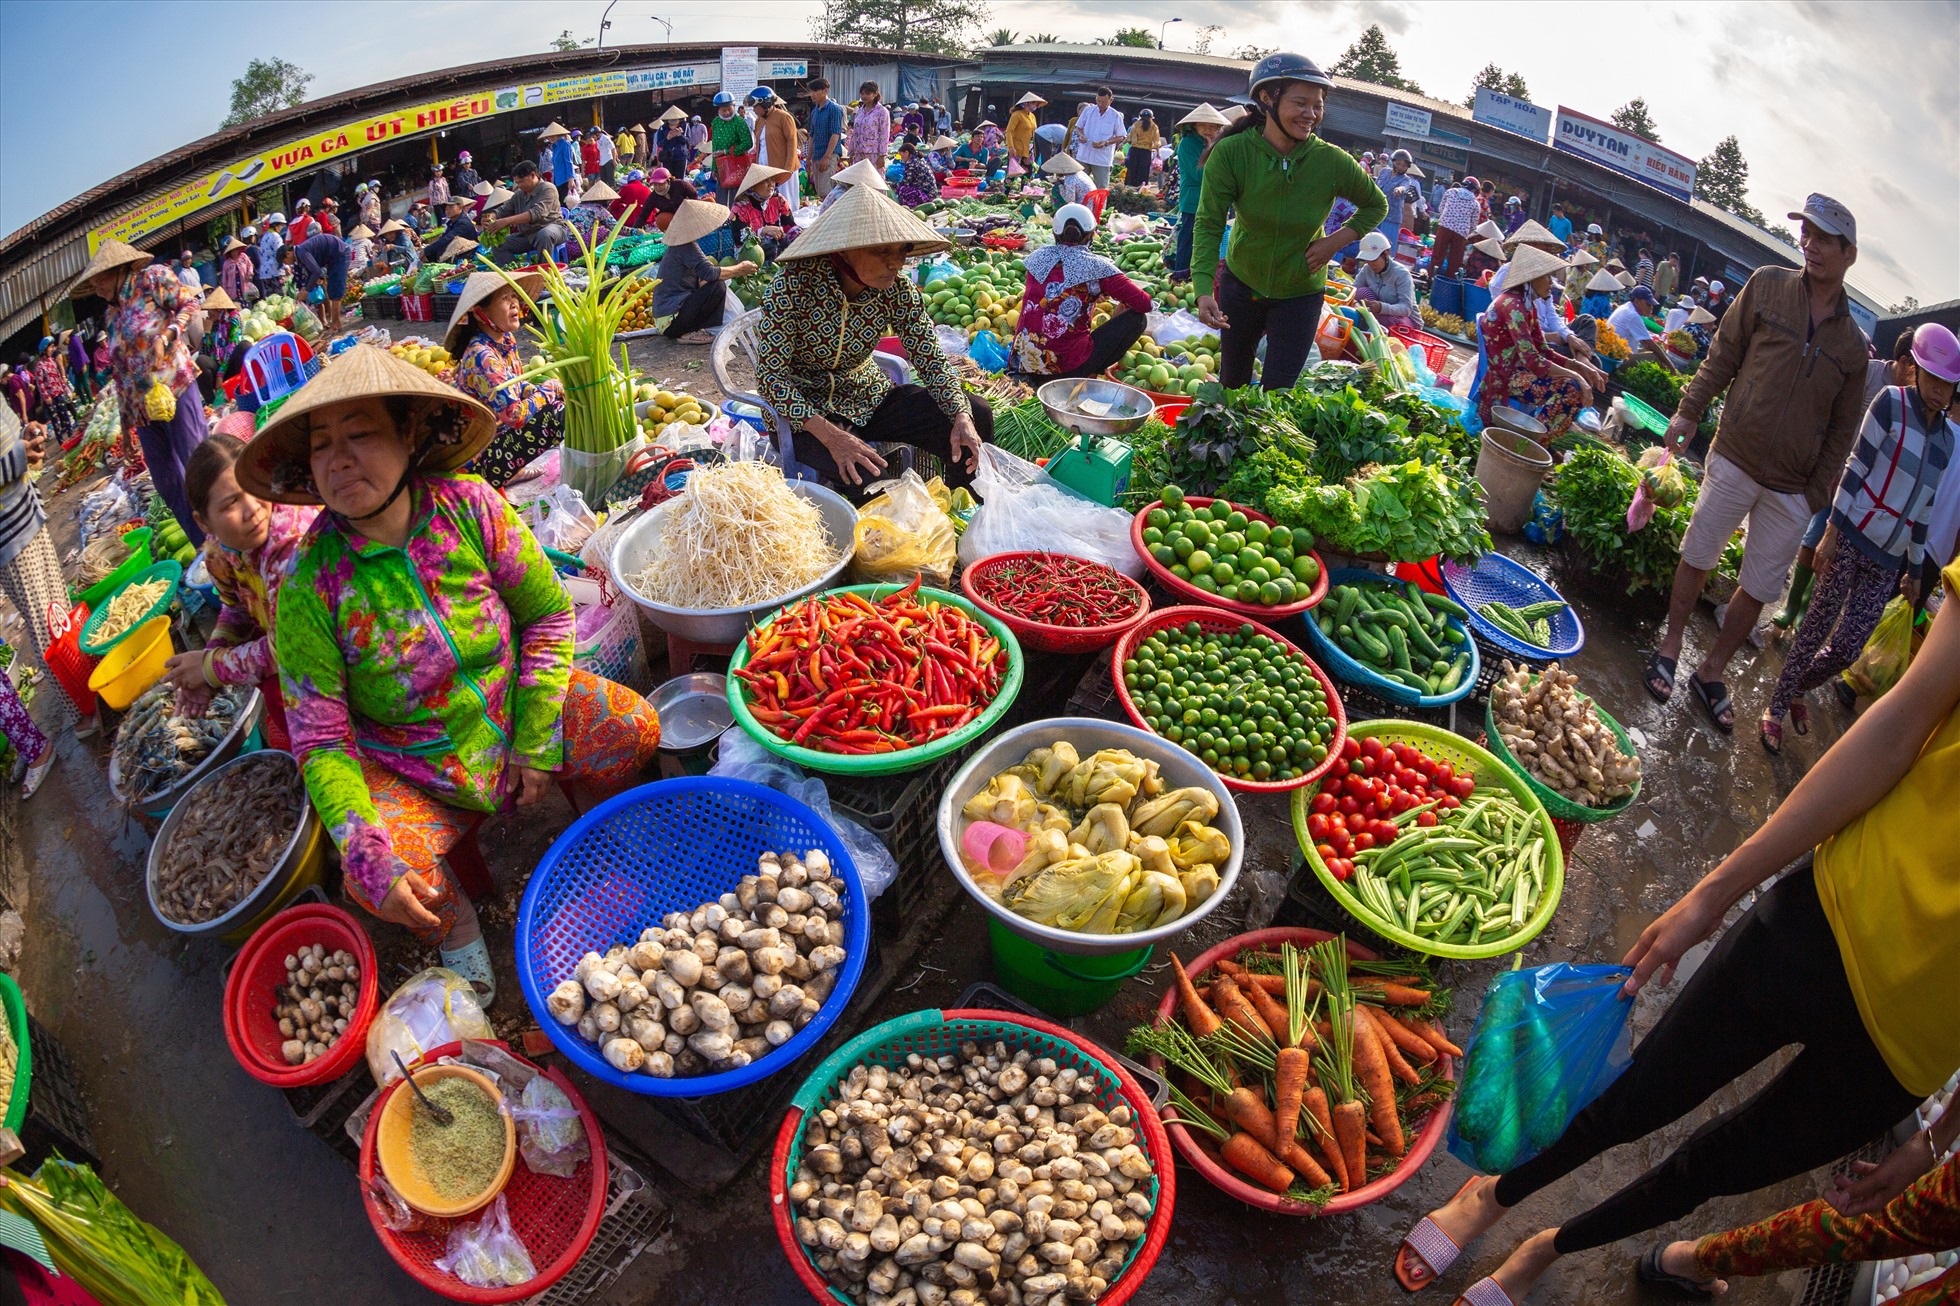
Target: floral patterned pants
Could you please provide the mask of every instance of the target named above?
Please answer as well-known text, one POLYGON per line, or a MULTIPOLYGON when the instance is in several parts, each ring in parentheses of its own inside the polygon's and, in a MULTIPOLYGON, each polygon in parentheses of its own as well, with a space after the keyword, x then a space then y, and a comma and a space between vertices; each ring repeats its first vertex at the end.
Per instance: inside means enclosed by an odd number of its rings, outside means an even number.
POLYGON ((1772 719, 1781 721, 1795 700, 1849 667, 1856 660, 1878 624, 1890 598, 1899 590, 1900 563, 1875 561, 1848 541, 1841 541, 1831 563, 1821 578, 1803 617, 1770 698, 1768 711, 1772 719))
POLYGON ((1551 438, 1561 435, 1570 428, 1583 406, 1578 385, 1567 378, 1534 377, 1525 387, 1510 396, 1522 400, 1526 405, 1543 409, 1542 419, 1551 438))
MULTIPOLYGON (((54 603, 65 613, 71 604, 67 583, 51 533, 44 525, 10 562, 0 566, 0 591, 10 600, 26 626, 29 636, 16 650, 20 656, 32 655, 28 665, 46 669, 45 654, 53 639, 48 609, 54 603)), ((37 699, 47 734, 56 735, 94 709, 94 694, 88 693, 86 706, 78 706, 49 674, 37 699)))
MULTIPOLYGON (((1960 1153, 1917 1179, 1880 1212, 1847 1218, 1819 1199, 1743 1227, 1699 1239, 1695 1257, 1702 1276, 1757 1276, 1827 1263, 1873 1260, 1939 1252, 1960 1246, 1960 1153)), ((1950 1269, 1943 1276, 1893 1300, 1899 1306, 1922 1306, 1960 1300, 1960 1270, 1950 1269)))
POLYGON ((515 428, 499 427, 491 442, 466 466, 466 470, 500 489, 511 481, 531 461, 563 441, 565 412, 561 405, 546 406, 531 417, 523 426, 515 428))
POLYGON ((12 680, 0 672, 0 732, 5 735, 22 761, 32 764, 47 747, 48 739, 36 724, 15 689, 12 680))
MULTIPOLYGON (((656 711, 644 698, 625 687, 574 668, 563 709, 564 763, 557 775, 562 779, 578 779, 608 797, 630 786, 655 757, 661 733, 656 711)), ((437 946, 453 929, 461 915, 461 888, 441 861, 486 815, 450 805, 364 757, 361 768, 381 820, 388 829, 394 855, 408 873, 416 874, 439 891, 437 900, 423 904, 439 918, 438 927, 411 931, 420 943, 437 946)), ((372 914, 378 911, 350 877, 342 883, 348 898, 372 914)))

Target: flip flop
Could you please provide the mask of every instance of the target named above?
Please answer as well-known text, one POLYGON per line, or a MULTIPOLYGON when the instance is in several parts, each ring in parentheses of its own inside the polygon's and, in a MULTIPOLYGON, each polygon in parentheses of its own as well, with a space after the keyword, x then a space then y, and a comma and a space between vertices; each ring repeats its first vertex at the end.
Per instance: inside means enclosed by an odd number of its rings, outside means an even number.
POLYGON ((480 1004, 486 1012, 494 1004, 496 993, 496 982, 486 942, 480 938, 454 951, 443 949, 439 952, 440 964, 471 982, 478 994, 480 1004))
POLYGON ((1506 1290, 1493 1277, 1486 1277, 1475 1282, 1458 1297, 1456 1306, 1517 1306, 1506 1290))
POLYGON ((1733 704, 1725 685, 1722 681, 1703 682, 1697 674, 1690 673, 1690 686, 1718 730, 1726 734, 1732 734, 1734 726, 1733 704), (1727 722, 1723 720, 1724 712, 1728 714, 1727 722))
POLYGON ((1809 733, 1810 715, 1806 704, 1800 701, 1792 704, 1790 715, 1794 733, 1800 736, 1805 736, 1809 733))
POLYGON ((1663 1244, 1651 1245, 1636 1265, 1636 1273, 1641 1280, 1669 1288, 1684 1296, 1696 1299, 1710 1299, 1720 1295, 1709 1286, 1711 1281, 1697 1280, 1667 1272, 1662 1266, 1663 1244))
POLYGON ((1651 654, 1643 682, 1648 692, 1656 701, 1664 703, 1669 701, 1675 686, 1678 659, 1665 657, 1656 652, 1651 654), (1660 692, 1655 689, 1656 680, 1665 687, 1660 692))
POLYGON ((1766 717, 1760 723, 1760 736, 1763 747, 1771 754, 1780 754, 1782 743, 1782 727, 1780 723, 1766 717))
MULTIPOLYGON (((1394 1260, 1394 1276, 1406 1291, 1415 1292, 1428 1287, 1450 1269, 1461 1253, 1461 1248, 1428 1216, 1424 1216, 1403 1240, 1394 1260), (1411 1254, 1429 1272, 1427 1278, 1418 1278, 1410 1261, 1411 1254)), ((1450 1200, 1459 1198, 1478 1180, 1474 1175, 1460 1187, 1450 1200)))
POLYGON ((31 765, 27 768, 20 798, 24 801, 34 796, 49 772, 58 760, 58 756, 51 751, 46 761, 31 765))

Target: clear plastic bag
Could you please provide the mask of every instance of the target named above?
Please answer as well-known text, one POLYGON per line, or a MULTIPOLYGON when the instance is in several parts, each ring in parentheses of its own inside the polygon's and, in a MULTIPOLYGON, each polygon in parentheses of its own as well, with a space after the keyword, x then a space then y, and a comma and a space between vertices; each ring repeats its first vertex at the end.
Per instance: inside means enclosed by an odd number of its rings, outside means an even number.
POLYGON ((1843 681, 1861 696, 1876 699, 1896 684, 1911 660, 1913 649, 1913 623, 1911 609, 1902 596, 1894 596, 1887 604, 1876 627, 1856 660, 1843 674, 1843 681))
POLYGON ((721 737, 718 759, 709 774, 752 781, 776 790, 804 803, 826 821, 848 848, 869 900, 875 900, 897 877, 897 864, 883 842, 856 822, 835 813, 822 779, 806 775, 799 767, 770 753, 740 731, 730 730, 721 737))
POLYGON ((942 481, 935 477, 930 485, 909 468, 898 478, 869 486, 873 496, 861 506, 855 534, 856 548, 851 566, 852 578, 859 583, 908 582, 917 575, 927 585, 943 588, 949 583, 959 553, 955 527, 944 506, 951 501, 942 481))
POLYGON ((591 1155, 591 1147, 579 1111, 562 1090, 543 1074, 534 1074, 510 1108, 516 1127, 520 1155, 532 1172, 570 1178, 591 1155))
POLYGON ((1141 578, 1145 570, 1130 541, 1131 514, 1101 505, 1055 481, 1040 467, 992 444, 982 446, 972 493, 982 502, 960 539, 959 557, 966 566, 997 552, 1044 551, 1064 553, 1104 563, 1133 578, 1141 578))
POLYGON ((1498 1174, 1530 1158, 1559 1139, 1572 1118, 1617 1079, 1630 1060, 1629 1020, 1633 1003, 1621 993, 1631 968, 1621 966, 1556 964, 1501 974, 1493 981, 1469 1043, 1459 1077, 1448 1145, 1450 1153, 1484 1174, 1498 1174))
POLYGON ((479 1221, 456 1223, 449 1232, 444 1256, 433 1262, 434 1268, 450 1274, 468 1285, 481 1288, 514 1287, 528 1282, 538 1274, 529 1254, 512 1229, 504 1196, 499 1193, 479 1221))
POLYGON ((561 483, 552 487, 525 510, 524 517, 540 544, 566 553, 577 554, 601 523, 578 490, 572 486, 561 483))
POLYGON ((367 1035, 367 1061, 376 1085, 384 1087, 400 1075, 390 1054, 399 1050, 404 1063, 412 1066, 430 1050, 464 1039, 489 1039, 495 1037, 472 984, 454 971, 434 966, 410 978, 387 999, 375 1016, 367 1035))

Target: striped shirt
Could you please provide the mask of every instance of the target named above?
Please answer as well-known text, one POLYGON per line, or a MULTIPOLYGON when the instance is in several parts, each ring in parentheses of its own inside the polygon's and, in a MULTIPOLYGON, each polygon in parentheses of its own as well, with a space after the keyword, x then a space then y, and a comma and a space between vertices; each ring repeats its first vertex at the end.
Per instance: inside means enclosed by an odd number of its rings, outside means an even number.
POLYGON ((10 563, 44 525, 46 518, 39 496, 28 475, 27 451, 21 437, 21 424, 10 409, 0 408, 0 567, 10 563))
POLYGON ((1832 506, 1832 520, 1843 534, 1865 554, 1881 561, 1904 561, 1915 568, 1925 556, 1932 505, 1944 472, 1953 458, 1954 429, 1944 414, 1927 414, 1915 388, 1886 387, 1869 406, 1832 506))

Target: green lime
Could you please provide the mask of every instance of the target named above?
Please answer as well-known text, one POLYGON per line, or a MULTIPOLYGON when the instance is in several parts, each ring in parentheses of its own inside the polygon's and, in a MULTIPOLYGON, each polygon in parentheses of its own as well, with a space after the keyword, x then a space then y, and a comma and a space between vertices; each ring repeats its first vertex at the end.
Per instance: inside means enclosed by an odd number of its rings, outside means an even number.
POLYGON ((1174 551, 1168 546, 1161 543, 1150 545, 1150 553, 1153 559, 1161 566, 1170 567, 1177 561, 1174 551))
POLYGON ((1249 521, 1245 528, 1245 533, 1250 543, 1262 545, 1266 544, 1271 535, 1271 528, 1263 522, 1257 521, 1249 521))
POLYGON ((1164 532, 1156 526, 1149 526, 1142 531, 1142 539, 1146 545, 1154 545, 1162 543, 1164 539, 1164 532))
POLYGON ((1191 552, 1185 560, 1186 564, 1194 575, 1201 575, 1211 570, 1213 565, 1212 555, 1205 549, 1200 548, 1191 552))
POLYGON ((1174 485, 1166 485, 1161 492, 1161 501, 1164 507, 1172 509, 1182 507, 1184 503, 1184 493, 1180 488, 1174 485))
POLYGON ((1189 535, 1178 534, 1171 537, 1168 542, 1173 553, 1179 561, 1189 560, 1197 546, 1189 535))
POLYGON ((1249 520, 1243 512, 1234 509, 1229 512, 1226 520, 1231 530, 1243 532, 1249 524, 1249 520))
POLYGON ((1293 576, 1301 583, 1311 588, 1318 583, 1320 576, 1320 567, 1312 556, 1297 556, 1292 565, 1293 576))
POLYGON ((1218 586, 1209 574, 1200 574, 1190 577, 1193 586, 1207 593, 1218 593, 1218 586))
POLYGON ((1160 530, 1170 525, 1170 516, 1168 512, 1161 508, 1150 510, 1146 517, 1146 525, 1160 530))
POLYGON ((1264 553, 1250 544, 1236 551, 1236 560, 1241 570, 1249 572, 1253 568, 1263 565, 1266 561, 1264 553))
POLYGON ((1170 567, 1171 574, 1181 580, 1191 580, 1191 574, 1188 567, 1181 562, 1178 562, 1170 567))
POLYGON ((1236 571, 1231 559, 1221 559, 1212 565, 1210 573, 1215 582, 1222 587, 1231 584, 1236 578, 1236 571))
POLYGON ((1303 554, 1312 550, 1314 543, 1312 533, 1303 528, 1293 528, 1291 532, 1293 549, 1296 554, 1303 554))
POLYGON ((1268 606, 1276 605, 1285 601, 1285 594, 1277 581, 1268 580, 1259 586, 1259 601, 1268 606))

